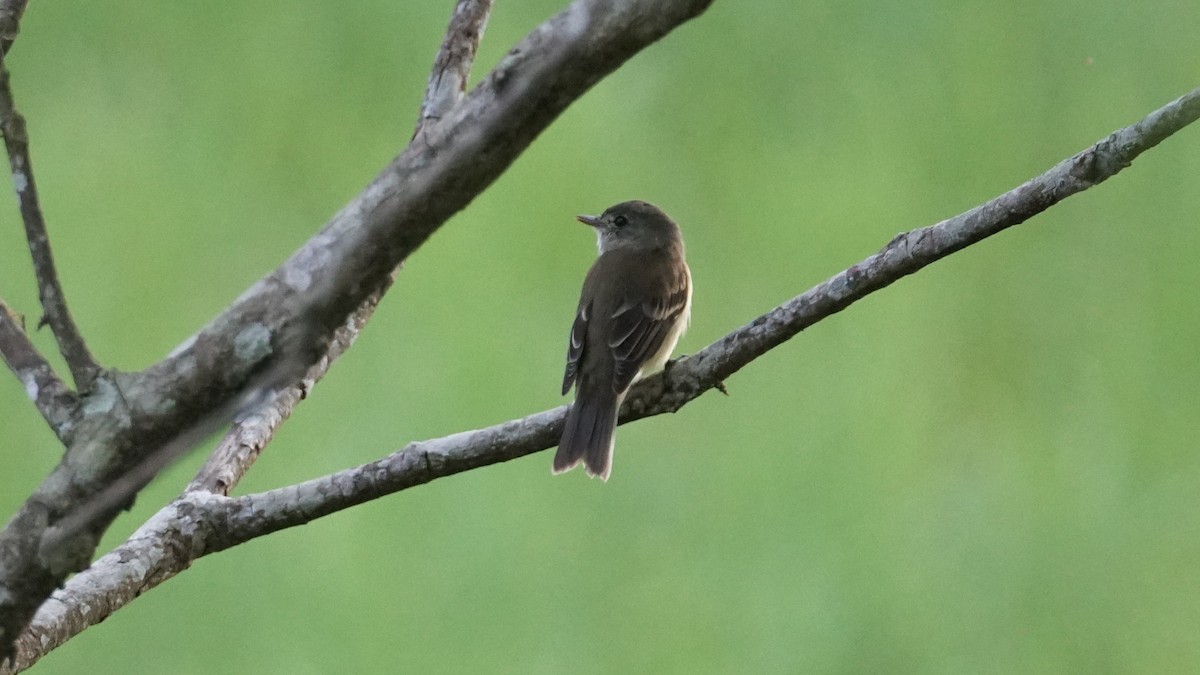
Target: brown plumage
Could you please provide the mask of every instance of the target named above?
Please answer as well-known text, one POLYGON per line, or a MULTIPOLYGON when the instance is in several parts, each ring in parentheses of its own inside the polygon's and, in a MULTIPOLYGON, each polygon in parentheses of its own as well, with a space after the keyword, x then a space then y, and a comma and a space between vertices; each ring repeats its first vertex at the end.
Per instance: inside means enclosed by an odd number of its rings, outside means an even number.
POLYGON ((691 278, 684 257, 684 245, 677 225, 665 213, 647 202, 633 201, 615 205, 598 217, 580 216, 579 221, 597 228, 600 254, 586 276, 571 332, 562 390, 565 395, 574 383, 577 391, 553 465, 553 473, 562 473, 582 463, 588 474, 607 480, 611 470, 617 412, 632 383, 663 368, 690 318, 691 278))

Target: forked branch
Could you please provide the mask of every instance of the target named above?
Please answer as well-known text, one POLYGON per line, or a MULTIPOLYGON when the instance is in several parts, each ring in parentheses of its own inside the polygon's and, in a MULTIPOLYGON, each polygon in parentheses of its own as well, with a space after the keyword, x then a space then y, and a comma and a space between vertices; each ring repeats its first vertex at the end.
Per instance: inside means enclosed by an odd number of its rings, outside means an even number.
POLYGON ((388 276, 447 220, 495 180, 564 109, 608 73, 682 23, 702 12, 712 0, 577 0, 524 38, 470 94, 436 121, 426 124, 420 135, 318 233, 273 272, 262 279, 167 358, 138 373, 100 372, 65 458, 23 504, 0 534, 0 657, 8 656, 11 639, 27 626, 37 609, 68 576, 88 565, 100 536, 117 514, 117 507, 144 483, 153 470, 209 429, 280 389, 300 380, 328 349, 335 330, 387 282, 388 276))
POLYGON ((100 370, 68 310, 64 294, 55 267, 45 223, 38 196, 29 149, 28 137, 24 119, 16 109, 10 84, 10 76, 3 58, 0 54, 0 131, 3 135, 15 189, 32 259, 44 315, 37 325, 48 324, 52 329, 61 353, 70 369, 77 388, 81 392, 88 392, 100 370))
POLYGON ((61 380, 50 365, 29 340, 25 332, 23 319, 0 299, 0 356, 23 385, 27 394, 58 438, 65 443, 69 442, 74 418, 77 411, 78 399, 61 380))

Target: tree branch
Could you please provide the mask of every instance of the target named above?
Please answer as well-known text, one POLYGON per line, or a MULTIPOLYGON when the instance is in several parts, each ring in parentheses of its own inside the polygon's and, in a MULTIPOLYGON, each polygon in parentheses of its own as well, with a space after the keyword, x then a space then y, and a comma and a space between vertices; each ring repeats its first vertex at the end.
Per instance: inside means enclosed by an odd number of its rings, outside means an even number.
POLYGON ((238 484, 272 438, 278 427, 289 418, 295 407, 324 376, 334 361, 350 348, 367 322, 373 314, 381 298, 393 281, 390 276, 386 286, 376 291, 335 333, 326 352, 318 362, 312 366, 301 381, 279 393, 271 402, 247 417, 237 421, 214 450, 185 491, 203 491, 226 496, 238 484))
POLYGON ((439 120, 462 100, 479 44, 483 36, 492 6, 492 0, 458 0, 453 14, 432 69, 413 137, 417 137, 429 121, 439 120))
POLYGON ((28 395, 58 438, 66 444, 70 442, 73 424, 78 411, 78 399, 61 380, 29 340, 23 329, 23 321, 0 299, 0 354, 9 368, 23 384, 28 395))
POLYGON ((411 143, 369 186, 279 268, 245 292, 237 301, 167 358, 139 373, 99 373, 63 462, 41 483, 0 534, 0 659, 43 601, 72 573, 88 565, 100 536, 118 512, 116 508, 98 509, 94 518, 79 519, 77 512, 100 494, 109 504, 114 484, 141 485, 126 479, 132 469, 159 465, 162 452, 176 453, 188 445, 178 439, 195 439, 197 419, 208 426, 239 409, 237 404, 294 383, 321 357, 334 330, 380 286, 391 272, 446 221, 498 177, 563 110, 601 78, 678 25, 702 12, 712 0, 578 0, 523 39, 461 103, 435 124, 425 126, 420 142, 411 143), (55 527, 70 517, 73 528, 55 527))
POLYGON ((3 134, 21 214, 25 228, 44 313, 37 326, 49 323, 57 342, 61 353, 70 369, 77 388, 82 392, 89 391, 100 369, 87 347, 67 308, 65 297, 57 276, 44 220, 39 203, 29 151, 27 132, 24 119, 16 110, 4 57, 0 54, 0 130, 3 134))
POLYGON ((19 32, 19 23, 29 0, 0 0, 0 55, 6 55, 14 42, 19 32))
MULTIPOLYGON (((184 570, 197 558, 389 494, 442 477, 531 454, 557 444, 567 409, 566 405, 494 426, 412 444, 380 460, 291 486, 236 498, 190 492, 169 503, 127 541, 71 580, 38 612, 29 628, 19 637, 15 669, 22 669, 85 628, 100 621, 148 589, 184 570)), ((1104 139, 1022 185, 952 219, 898 235, 880 251, 761 316, 690 357, 675 362, 663 375, 638 384, 621 409, 621 423, 676 410, 804 329, 925 266, 1040 213, 1065 198, 1100 183, 1130 165, 1134 158, 1200 117, 1199 88, 1104 139)))

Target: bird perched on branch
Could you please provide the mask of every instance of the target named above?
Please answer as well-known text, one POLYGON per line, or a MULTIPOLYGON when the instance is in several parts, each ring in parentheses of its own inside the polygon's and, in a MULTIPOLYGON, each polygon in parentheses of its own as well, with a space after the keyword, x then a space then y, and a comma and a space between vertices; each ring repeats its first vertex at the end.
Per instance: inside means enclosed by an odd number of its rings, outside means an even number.
POLYGON ((577 390, 551 470, 557 475, 582 463, 588 475, 606 480, 611 474, 615 429, 619 407, 634 381, 662 370, 690 320, 692 289, 690 271, 686 263, 683 240, 678 225, 657 207, 644 201, 627 201, 611 207, 599 216, 577 216, 579 221, 596 229, 599 255, 586 276, 571 332, 562 392, 565 396, 574 383, 577 390))

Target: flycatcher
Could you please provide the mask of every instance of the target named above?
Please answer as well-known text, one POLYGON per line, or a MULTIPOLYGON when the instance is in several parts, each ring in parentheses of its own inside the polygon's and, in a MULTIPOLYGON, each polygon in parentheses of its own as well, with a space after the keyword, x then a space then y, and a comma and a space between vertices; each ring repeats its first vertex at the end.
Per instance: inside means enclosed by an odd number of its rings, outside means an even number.
POLYGON ((663 369, 690 319, 692 289, 690 271, 685 261, 684 245, 678 225, 657 207, 644 201, 628 201, 611 207, 599 216, 576 216, 579 221, 596 229, 599 255, 586 276, 571 332, 562 392, 565 396, 574 382, 576 393, 552 467, 553 474, 563 473, 583 462, 587 474, 607 480, 611 471, 617 413, 633 382, 663 369))

